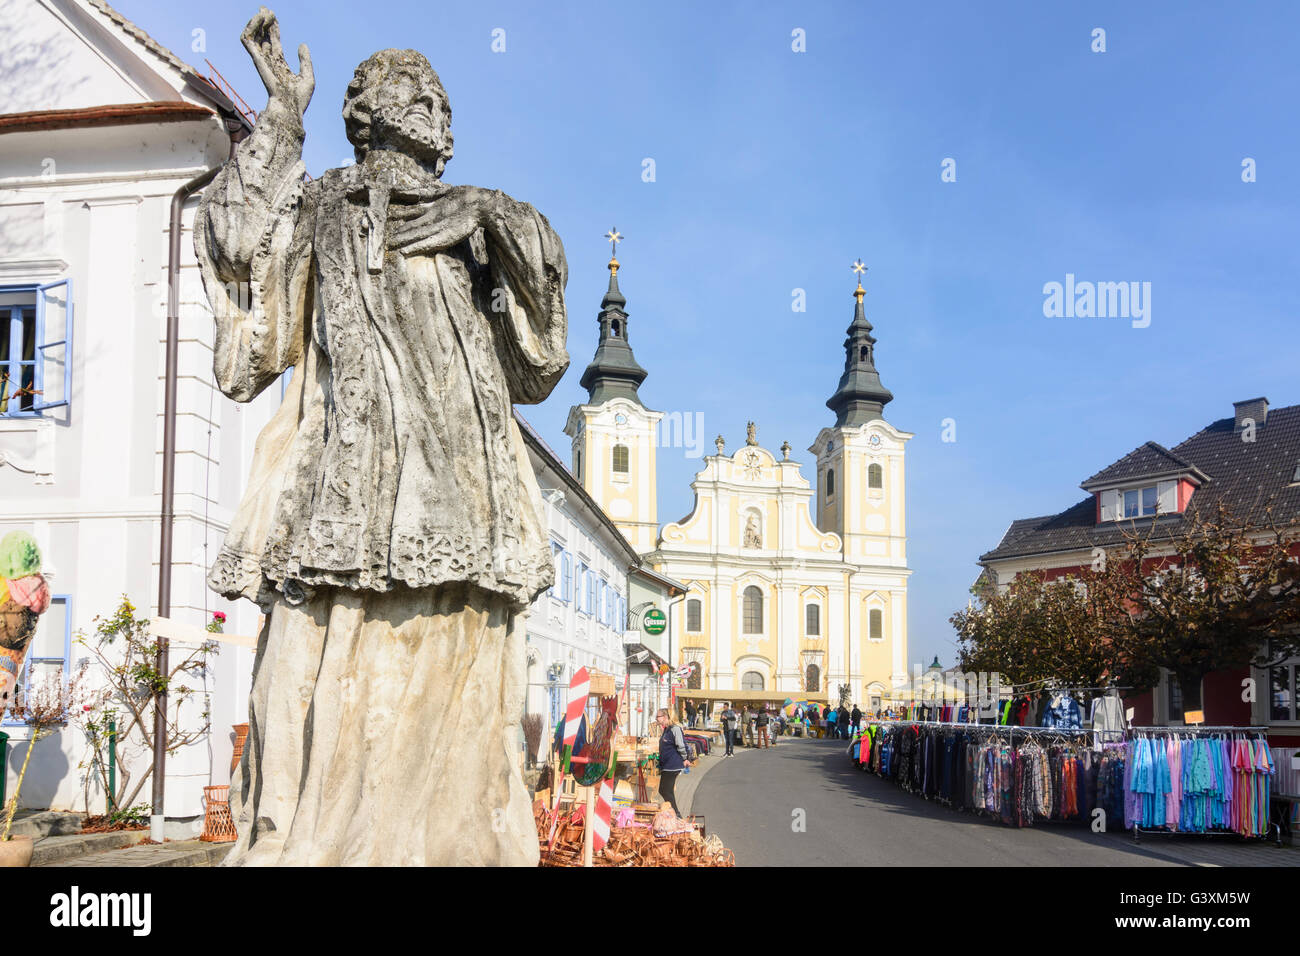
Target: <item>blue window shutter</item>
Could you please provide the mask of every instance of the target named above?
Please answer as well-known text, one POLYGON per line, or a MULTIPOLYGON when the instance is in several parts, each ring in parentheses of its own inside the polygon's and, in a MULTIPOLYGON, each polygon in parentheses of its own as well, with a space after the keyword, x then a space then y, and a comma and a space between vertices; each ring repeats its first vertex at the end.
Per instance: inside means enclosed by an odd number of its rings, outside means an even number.
POLYGON ((38 356, 35 367, 35 379, 34 386, 38 393, 33 405, 32 411, 41 411, 70 405, 73 347, 73 286, 70 278, 38 286, 36 305, 36 336, 38 356), (61 398, 52 401, 44 391, 46 350, 64 345, 64 366, 61 398), (65 318, 60 337, 52 341, 47 339, 48 330, 46 308, 49 291, 64 287, 66 301, 65 318))

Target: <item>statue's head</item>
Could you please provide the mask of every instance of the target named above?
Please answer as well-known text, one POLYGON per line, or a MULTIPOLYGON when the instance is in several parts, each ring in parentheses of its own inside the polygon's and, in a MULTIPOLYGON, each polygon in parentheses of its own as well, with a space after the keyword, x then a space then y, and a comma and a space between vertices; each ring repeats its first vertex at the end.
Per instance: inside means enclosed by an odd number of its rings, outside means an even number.
POLYGON ((358 66, 345 94, 343 112, 348 140, 354 145, 357 162, 361 162, 372 149, 389 149, 408 154, 433 168, 439 177, 453 153, 453 137, 450 129, 451 111, 448 97, 436 73, 423 55, 413 50, 387 49, 374 54, 358 66))

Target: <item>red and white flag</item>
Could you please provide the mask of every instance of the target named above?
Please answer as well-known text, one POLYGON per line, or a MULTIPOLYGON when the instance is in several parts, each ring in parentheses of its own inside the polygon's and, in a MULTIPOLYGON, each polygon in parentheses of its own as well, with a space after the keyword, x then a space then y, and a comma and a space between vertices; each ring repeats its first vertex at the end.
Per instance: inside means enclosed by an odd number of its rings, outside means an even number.
POLYGON ((607 777, 601 782, 596 805, 595 818, 593 822, 593 851, 598 852, 605 846, 609 839, 613 797, 613 781, 607 777))
POLYGON ((586 707, 590 681, 587 667, 581 667, 571 680, 567 704, 563 742, 564 745, 571 747, 575 744, 582 717, 586 707))

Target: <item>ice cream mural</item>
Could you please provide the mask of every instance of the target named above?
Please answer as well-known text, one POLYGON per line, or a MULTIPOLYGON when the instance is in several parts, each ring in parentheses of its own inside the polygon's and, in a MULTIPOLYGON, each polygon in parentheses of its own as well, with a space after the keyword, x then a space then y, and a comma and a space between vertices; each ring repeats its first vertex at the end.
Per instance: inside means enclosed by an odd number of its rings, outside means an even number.
POLYGON ((36 631, 37 619, 50 607, 51 597, 47 583, 41 573, 41 555, 35 539, 26 531, 13 531, 0 538, 0 712, 10 707, 26 653, 36 631))

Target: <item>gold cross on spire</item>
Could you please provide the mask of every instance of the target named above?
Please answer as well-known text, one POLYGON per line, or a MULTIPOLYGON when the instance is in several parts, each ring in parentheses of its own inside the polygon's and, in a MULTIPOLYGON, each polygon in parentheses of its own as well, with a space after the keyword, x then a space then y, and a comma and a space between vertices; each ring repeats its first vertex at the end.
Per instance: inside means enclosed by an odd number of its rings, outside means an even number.
POLYGON ((614 226, 605 236, 610 243, 612 248, 610 261, 608 267, 613 275, 617 274, 619 266, 616 256, 616 249, 618 242, 624 238, 617 230, 614 226))
POLYGON ((865 294, 865 291, 862 286, 861 281, 862 274, 866 272, 868 268, 859 258, 852 264, 852 270, 858 277, 858 283, 854 293, 855 298, 860 302, 865 294))

